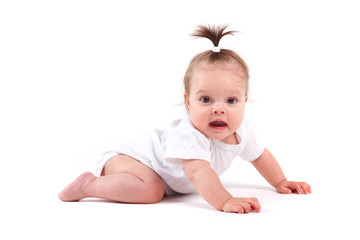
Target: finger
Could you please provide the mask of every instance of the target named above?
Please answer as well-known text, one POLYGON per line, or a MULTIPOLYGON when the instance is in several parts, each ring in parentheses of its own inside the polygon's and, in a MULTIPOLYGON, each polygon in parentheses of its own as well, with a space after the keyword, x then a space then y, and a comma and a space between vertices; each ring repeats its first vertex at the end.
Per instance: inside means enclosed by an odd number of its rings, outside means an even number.
POLYGON ((243 209, 244 213, 249 213, 250 212, 252 208, 250 204, 250 203, 244 201, 244 202, 241 203, 241 205, 243 209))
POLYGON ((312 193, 312 190, 310 185, 308 183, 308 189, 309 193, 312 193))
POLYGON ((302 193, 307 194, 307 188, 305 183, 303 182, 301 182, 300 185, 302 192, 302 193))
POLYGON ((302 188, 305 194, 307 194, 311 193, 311 189, 310 185, 304 182, 302 184, 302 188))
POLYGON ((286 186, 291 192, 292 193, 299 193, 299 189, 301 193, 301 188, 300 183, 296 182, 288 182, 288 185, 286 186))
POLYGON ((244 213, 244 210, 242 206, 238 206, 235 211, 236 212, 241 214, 244 213))
POLYGON ((292 189, 290 187, 282 186, 284 185, 280 186, 278 190, 279 192, 284 194, 288 194, 292 193, 292 189))
POLYGON ((261 206, 257 198, 251 198, 251 201, 249 202, 251 206, 252 209, 257 212, 260 212, 261 208, 261 206))
POLYGON ((298 194, 302 194, 302 188, 300 183, 298 183, 297 185, 296 183, 295 189, 296 187, 296 191, 298 194))

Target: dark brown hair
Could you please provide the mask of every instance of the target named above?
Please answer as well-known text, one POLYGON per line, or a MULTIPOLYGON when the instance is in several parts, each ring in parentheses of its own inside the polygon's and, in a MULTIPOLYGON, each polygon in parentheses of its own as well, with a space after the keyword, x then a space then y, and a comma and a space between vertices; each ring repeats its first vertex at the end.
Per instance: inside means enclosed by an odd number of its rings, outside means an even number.
MULTIPOLYGON (((185 91, 188 95, 190 92, 191 79, 194 69, 202 63, 208 64, 225 63, 236 63, 240 65, 243 70, 245 74, 246 88, 246 96, 248 93, 248 83, 249 77, 248 68, 245 62, 238 54, 231 50, 227 49, 221 49, 218 53, 212 50, 208 50, 198 54, 194 56, 189 65, 184 77, 184 85, 185 91)), ((220 41, 223 36, 229 35, 233 35, 236 31, 225 31, 228 25, 220 26, 215 26, 217 25, 209 26, 199 25, 195 31, 191 35, 195 37, 207 38, 213 43, 214 47, 218 47, 220 41)))

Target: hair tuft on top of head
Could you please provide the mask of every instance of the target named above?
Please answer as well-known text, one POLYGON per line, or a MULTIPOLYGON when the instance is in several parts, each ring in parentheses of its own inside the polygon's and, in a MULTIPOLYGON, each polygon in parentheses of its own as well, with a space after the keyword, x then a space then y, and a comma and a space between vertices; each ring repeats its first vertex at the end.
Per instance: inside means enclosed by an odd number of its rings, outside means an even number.
POLYGON ((202 25, 198 25, 197 28, 192 35, 192 36, 200 38, 206 38, 210 40, 213 43, 214 47, 218 47, 219 45, 219 43, 222 37, 226 35, 232 35, 237 31, 225 31, 228 26, 229 25, 207 25, 209 26, 202 25))
POLYGON ((227 25, 210 25, 206 26, 202 25, 198 25, 196 29, 191 35, 195 37, 207 38, 207 39, 211 40, 214 45, 213 49, 204 51, 194 56, 190 62, 185 74, 184 79, 184 83, 185 93, 189 94, 190 92, 191 79, 196 68, 201 64, 211 65, 228 64, 238 64, 240 73, 242 75, 246 85, 246 96, 248 92, 248 87, 249 73, 248 68, 246 63, 237 53, 232 50, 228 49, 222 49, 218 46, 220 41, 222 37, 228 35, 232 35, 238 31, 226 31, 227 25))

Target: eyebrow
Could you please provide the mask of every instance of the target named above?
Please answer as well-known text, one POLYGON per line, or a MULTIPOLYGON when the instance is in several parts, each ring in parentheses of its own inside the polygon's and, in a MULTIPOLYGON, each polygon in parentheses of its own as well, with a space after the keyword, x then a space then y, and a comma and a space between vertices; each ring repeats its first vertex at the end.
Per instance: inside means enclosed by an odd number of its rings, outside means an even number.
POLYGON ((200 90, 196 92, 196 95, 203 94, 205 94, 208 93, 204 90, 200 90))
MULTIPOLYGON (((200 90, 198 91, 194 94, 198 95, 205 94, 203 95, 208 95, 209 93, 208 91, 204 90, 200 90)), ((241 95, 242 97, 243 93, 242 92, 236 91, 230 91, 228 95, 241 95)))

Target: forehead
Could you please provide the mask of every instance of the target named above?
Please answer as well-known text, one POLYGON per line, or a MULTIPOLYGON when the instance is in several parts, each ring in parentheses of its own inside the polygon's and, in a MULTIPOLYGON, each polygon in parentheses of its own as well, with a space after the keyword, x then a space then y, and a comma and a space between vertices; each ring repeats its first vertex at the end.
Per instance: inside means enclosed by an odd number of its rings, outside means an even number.
POLYGON ((239 64, 231 63, 221 64, 200 64, 195 70, 191 82, 191 87, 200 88, 208 86, 213 86, 217 85, 218 87, 225 88, 229 87, 234 88, 247 88, 247 80, 246 75, 243 69, 239 64))

